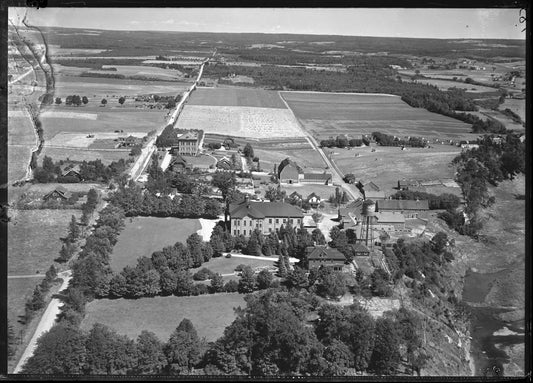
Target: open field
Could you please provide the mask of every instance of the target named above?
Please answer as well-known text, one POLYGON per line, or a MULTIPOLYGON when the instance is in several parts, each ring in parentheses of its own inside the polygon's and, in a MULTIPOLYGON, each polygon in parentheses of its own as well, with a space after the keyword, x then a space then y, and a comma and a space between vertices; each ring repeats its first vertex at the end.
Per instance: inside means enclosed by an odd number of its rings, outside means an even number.
MULTIPOLYGON (((25 313, 25 303, 27 298, 31 297, 35 286, 39 284, 44 277, 44 274, 42 278, 19 278, 7 279, 7 294, 8 322, 15 327, 19 327, 17 322, 19 317, 25 313)), ((19 335, 17 331, 15 335, 19 335)))
POLYGON ((52 108, 48 111, 44 112, 42 118, 45 142, 51 140, 56 134, 64 132, 85 134, 108 133, 112 133, 116 130, 123 130, 126 132, 148 133, 149 131, 154 130, 165 124, 165 116, 168 111, 158 110, 146 110, 131 108, 85 107, 63 107, 61 106, 52 108))
POLYGON ((8 275, 23 275, 34 274, 38 271, 43 275, 59 254, 62 243, 59 237, 66 237, 68 230, 68 225, 73 214, 78 218, 82 215, 80 210, 62 210, 58 209, 46 210, 19 210, 11 209, 10 214, 11 220, 8 227, 8 275))
POLYGON ((121 133, 107 132, 103 132, 91 134, 92 137, 87 137, 87 134, 83 133, 79 133, 61 132, 57 134, 51 139, 45 142, 45 146, 49 146, 56 147, 60 146, 86 148, 97 148, 92 145, 98 140, 109 140, 112 144, 110 149, 113 149, 117 142, 113 141, 119 137, 135 136, 133 137, 141 138, 146 136, 146 132, 135 132, 128 131, 121 133))
POLYGON ((185 105, 177 124, 177 128, 184 129, 201 129, 208 133, 246 137, 260 138, 283 137, 298 137, 303 135, 291 111, 286 109, 228 106, 185 105))
POLYGON ((60 75, 56 81, 55 97, 59 97, 64 98, 69 95, 77 94, 81 96, 86 95, 91 102, 91 97, 95 96, 99 97, 124 96, 146 95, 150 94, 167 95, 176 95, 184 91, 190 86, 190 82, 162 81, 143 81, 127 79, 85 77, 60 75))
POLYGON ((191 320, 200 338, 205 337, 207 341, 214 341, 223 335, 224 328, 230 324, 235 318, 234 307, 245 307, 244 295, 236 293, 221 293, 192 297, 178 297, 172 296, 164 297, 144 298, 133 300, 120 299, 116 300, 103 299, 90 302, 86 307, 86 314, 81 324, 82 329, 89 330, 94 323, 102 323, 122 334, 134 339, 144 330, 152 331, 158 336, 160 340, 166 342, 183 318, 191 320))
POLYGON ((26 146, 22 145, 8 145, 7 150, 8 167, 7 172, 7 179, 9 184, 17 180, 21 179, 25 176, 27 167, 30 161, 31 153, 34 145, 30 145, 26 146))
MULTIPOLYGON (((287 150, 277 149, 269 150, 259 149, 254 146, 254 154, 259 157, 261 166, 264 171, 270 172, 274 170, 274 165, 279 165, 281 161, 288 157, 295 161, 304 171, 320 170, 324 170, 326 166, 318 152, 313 149, 308 145, 309 149, 303 149, 287 150)), ((258 147, 263 147, 263 144, 258 147)))
POLYGON ((393 187, 397 187, 397 181, 404 179, 435 179, 454 178, 454 169, 449 165, 452 159, 460 153, 461 149, 455 146, 445 145, 436 145, 429 149, 419 148, 409 148, 403 151, 398 147, 376 147, 376 152, 372 152, 370 147, 355 148, 351 150, 339 149, 325 149, 326 153, 333 152, 331 157, 344 174, 351 173, 355 174, 357 179, 362 179, 375 182, 386 192, 394 193, 393 187), (356 157, 356 153, 361 156, 356 157))
POLYGON ((287 109, 280 97, 278 92, 259 89, 239 88, 198 88, 191 96, 189 103, 191 105, 220 106, 236 106, 249 107, 272 108, 287 109))
MULTIPOLYGON (((271 258, 278 260, 277 256, 266 257, 264 256, 260 256, 252 258, 245 258, 235 257, 227 258, 224 256, 213 258, 208 262, 203 264, 200 268, 190 269, 193 274, 197 271, 203 268, 207 268, 215 273, 224 274, 229 274, 234 273, 236 267, 241 264, 248 265, 254 269, 274 265, 272 261, 266 259, 271 258)), ((236 274, 232 276, 224 276, 224 280, 233 279, 238 280, 239 278, 236 274)))
POLYGON ((129 154, 131 150, 119 150, 115 149, 111 150, 85 149, 82 148, 50 147, 45 146, 42 151, 39 157, 41 160, 45 156, 49 156, 55 161, 69 159, 75 161, 91 161, 99 159, 105 164, 120 160, 122 158, 126 160, 130 158, 129 154))
POLYGON ((492 110, 484 108, 480 108, 479 110, 483 115, 491 117, 502 123, 507 129, 522 132, 525 130, 525 127, 520 124, 515 122, 509 117, 497 111, 492 110))
MULTIPOLYGON (((283 137, 265 138, 243 137, 235 136, 231 134, 225 134, 206 133, 204 141, 204 146, 210 142, 222 143, 227 137, 231 137, 237 145, 244 147, 248 142, 255 148, 259 147, 266 150, 292 150, 309 149, 312 147, 306 137, 283 137)), ((224 151, 223 147, 220 151, 224 151)))
POLYGON ((137 258, 143 256, 150 257, 154 251, 162 250, 164 246, 174 245, 177 241, 185 243, 188 236, 201 228, 200 222, 196 219, 163 218, 147 217, 126 218, 126 225, 119 237, 118 241, 113 250, 110 264, 113 270, 118 272, 128 265, 135 266, 137 258))
POLYGON ((520 116, 523 121, 526 121, 526 104, 525 100, 516 99, 512 99, 506 98, 504 104, 500 105, 499 109, 503 110, 507 108, 511 110, 520 116))
POLYGON ((375 131, 401 136, 448 137, 452 138, 467 137, 472 138, 470 133, 470 125, 451 118, 427 111, 421 108, 412 108, 402 101, 399 96, 352 94, 332 94, 305 92, 280 92, 304 127, 308 131, 320 139, 341 134, 346 134, 357 139, 363 134, 370 134, 375 131))

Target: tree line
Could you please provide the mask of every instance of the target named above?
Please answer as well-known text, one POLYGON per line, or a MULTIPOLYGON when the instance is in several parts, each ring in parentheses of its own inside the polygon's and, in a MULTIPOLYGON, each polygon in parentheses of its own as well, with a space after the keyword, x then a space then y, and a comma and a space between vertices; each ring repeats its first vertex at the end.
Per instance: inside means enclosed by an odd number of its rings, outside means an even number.
POLYGON ((104 165, 100 159, 88 161, 75 162, 67 160, 70 163, 79 165, 79 178, 74 176, 63 176, 61 167, 64 163, 63 159, 55 163, 51 157, 44 156, 42 166, 34 168, 34 178, 37 182, 42 183, 58 182, 61 183, 75 183, 80 182, 80 178, 85 181, 108 182, 112 179, 121 175, 126 170, 128 161, 121 159, 112 162, 108 165, 104 165))
POLYGON ((482 225, 478 216, 478 212, 482 208, 488 207, 495 202, 495 198, 489 195, 488 185, 497 186, 502 180, 511 180, 517 175, 525 172, 525 142, 521 142, 518 134, 508 132, 505 137, 497 137, 493 135, 486 135, 478 141, 479 147, 464 151, 453 159, 452 163, 457 169, 456 181, 461 187, 466 202, 464 212, 467 216, 468 220, 464 217, 463 213, 449 210, 438 215, 451 227, 464 235, 476 236, 482 225))
POLYGON ((449 210, 453 210, 457 209, 460 205, 461 201, 459 197, 453 194, 448 193, 444 193, 439 195, 418 191, 405 190, 401 190, 390 196, 392 199, 403 200, 428 200, 430 210, 443 209, 449 210))
POLYGON ((420 137, 410 137, 406 140, 395 136, 379 132, 373 132, 372 136, 378 145, 383 146, 398 146, 421 147, 426 147, 428 144, 424 138, 420 137))
POLYGON ((369 146, 370 144, 369 140, 364 137, 360 139, 354 139, 356 138, 350 139, 343 135, 339 135, 334 138, 332 137, 320 141, 320 147, 326 147, 330 148, 335 147, 341 148, 350 147, 359 147, 364 145, 369 146))

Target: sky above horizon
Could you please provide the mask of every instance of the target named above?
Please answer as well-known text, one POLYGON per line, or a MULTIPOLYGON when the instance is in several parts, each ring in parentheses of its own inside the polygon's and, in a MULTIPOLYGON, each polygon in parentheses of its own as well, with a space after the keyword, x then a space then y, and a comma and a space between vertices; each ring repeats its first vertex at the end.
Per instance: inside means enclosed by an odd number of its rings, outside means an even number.
POLYGON ((525 39, 524 24, 519 23, 519 9, 497 9, 493 8, 461 9, 351 8, 145 8, 47 8, 41 9, 9 8, 9 18, 15 23, 19 22, 25 13, 29 24, 37 26, 50 26, 118 30, 188 31, 195 32, 244 33, 279 33, 390 37, 435 38, 462 38, 525 39))

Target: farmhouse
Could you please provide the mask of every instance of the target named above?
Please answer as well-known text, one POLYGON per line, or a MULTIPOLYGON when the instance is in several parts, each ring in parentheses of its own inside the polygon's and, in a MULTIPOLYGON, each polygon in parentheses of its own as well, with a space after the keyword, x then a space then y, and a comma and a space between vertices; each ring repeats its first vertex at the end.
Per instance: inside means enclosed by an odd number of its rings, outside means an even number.
POLYGON ((288 199, 292 201, 299 202, 303 201, 303 198, 301 194, 295 191, 289 195, 288 198, 288 199))
POLYGON ((231 160, 226 157, 223 157, 217 162, 216 167, 217 169, 222 170, 229 171, 233 169, 233 165, 231 161, 231 160))
POLYGON ((203 131, 199 130, 188 130, 184 131, 180 131, 177 135, 177 150, 179 155, 185 155, 196 156, 201 148, 203 142, 204 136, 203 131))
POLYGON ((403 214, 395 212, 378 212, 375 217, 376 217, 375 223, 373 225, 374 229, 384 231, 389 233, 392 232, 401 232, 405 231, 405 218, 403 214))
POLYGON ((333 269, 335 271, 342 271, 343 268, 347 260, 345 256, 339 250, 322 245, 322 246, 309 247, 306 249, 309 269, 325 267, 333 269))
POLYGON ((238 235, 242 234, 248 238, 254 229, 258 229, 264 234, 268 234, 274 232, 282 226, 289 224, 294 227, 302 225, 303 215, 301 210, 289 204, 281 202, 260 202, 250 201, 246 197, 245 200, 239 204, 230 204, 231 231, 233 235, 238 235))
POLYGON ((64 201, 68 199, 72 196, 72 193, 66 189, 62 186, 57 186, 55 189, 43 196, 43 200, 47 201, 52 200, 60 201, 64 201))
POLYGON ((73 164, 69 163, 71 164, 64 164, 60 166, 61 172, 61 176, 63 177, 67 177, 76 179, 79 183, 82 179, 80 172, 80 166, 77 164, 73 164))
POLYGON ((422 214, 429 210, 429 204, 428 200, 403 200, 388 199, 384 200, 380 200, 376 201, 377 212, 394 212, 403 214, 406 219, 414 218, 418 218, 422 214))
POLYGON ((313 192, 306 198, 306 202, 308 202, 309 203, 311 207, 316 208, 321 202, 322 201, 320 197, 313 192))
POLYGON ((129 135, 131 136, 117 138, 116 141, 118 141, 118 144, 114 147, 118 148, 125 147, 134 147, 134 146, 142 144, 142 139, 129 135))
POLYGON ((171 171, 181 172, 187 169, 191 169, 191 164, 188 163, 187 160, 180 155, 175 155, 177 156, 173 156, 168 167, 171 171))
POLYGON ((282 161, 278 167, 278 178, 280 183, 291 184, 295 183, 299 183, 299 182, 302 177, 303 172, 301 168, 293 161, 289 158, 287 158, 282 161))

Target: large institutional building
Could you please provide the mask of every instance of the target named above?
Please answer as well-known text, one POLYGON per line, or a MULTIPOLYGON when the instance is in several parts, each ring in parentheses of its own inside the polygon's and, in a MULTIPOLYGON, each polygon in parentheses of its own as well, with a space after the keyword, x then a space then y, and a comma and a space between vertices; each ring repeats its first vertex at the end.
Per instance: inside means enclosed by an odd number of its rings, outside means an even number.
POLYGON ((243 203, 230 205, 231 233, 234 235, 243 235, 248 238, 254 229, 259 229, 263 234, 267 234, 274 232, 282 226, 289 224, 295 227, 299 227, 303 221, 303 212, 298 208, 289 204, 280 202, 258 202, 245 200, 243 203))
POLYGON ((203 131, 193 130, 182 132, 177 134, 177 151, 179 155, 183 155, 196 156, 199 152, 202 146, 204 136, 203 131))

